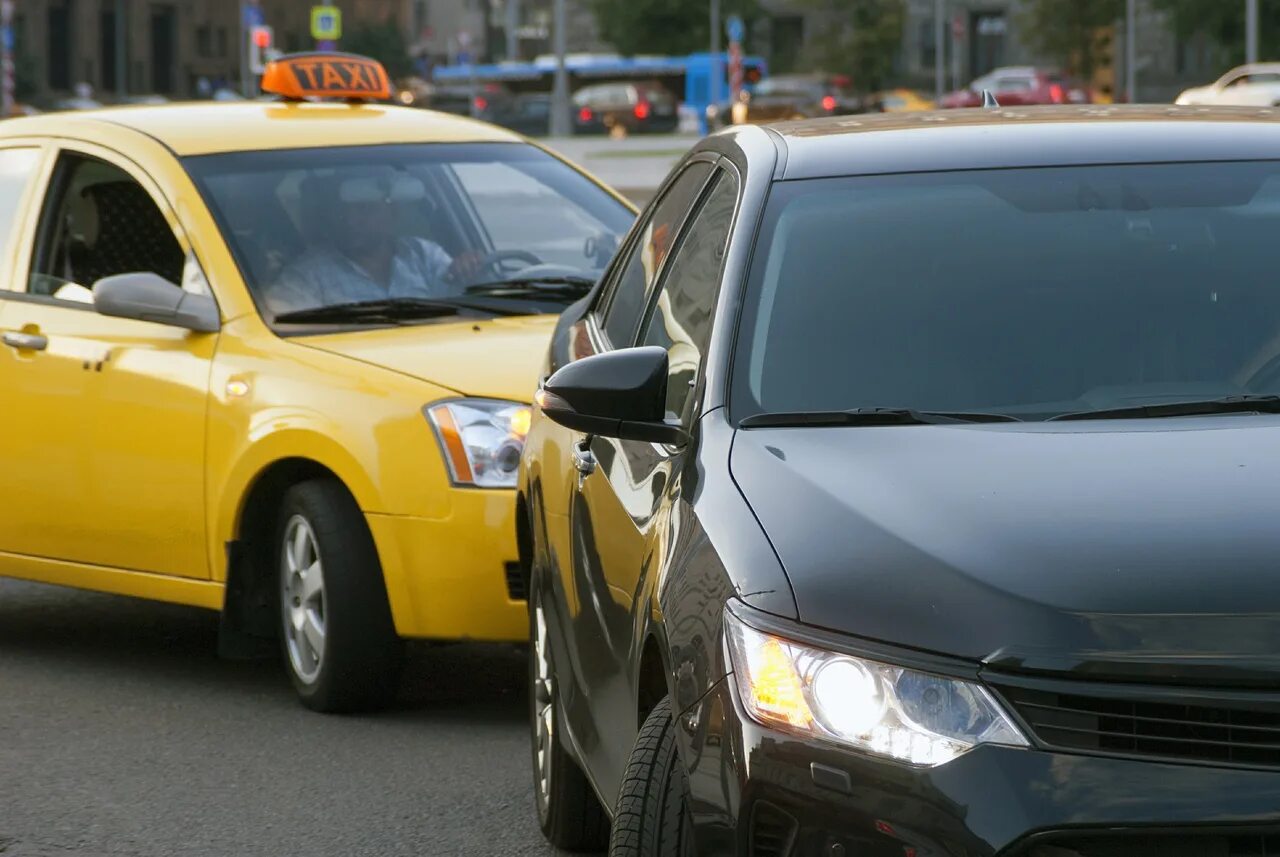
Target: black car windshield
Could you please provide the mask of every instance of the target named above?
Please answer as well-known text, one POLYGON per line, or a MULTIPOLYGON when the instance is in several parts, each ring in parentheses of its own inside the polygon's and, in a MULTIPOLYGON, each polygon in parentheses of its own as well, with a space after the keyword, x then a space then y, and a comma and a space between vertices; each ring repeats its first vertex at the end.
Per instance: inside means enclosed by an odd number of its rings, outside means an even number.
POLYGON ((528 312, 557 311, 575 296, 563 283, 589 284, 596 280, 634 216, 628 208, 589 179, 536 147, 520 143, 472 143, 468 144, 406 144, 265 151, 188 157, 184 162, 215 215, 259 308, 267 318, 302 312, 308 319, 341 315, 306 311, 385 300, 456 300, 472 312, 493 303, 496 312, 511 313, 513 301, 523 301, 528 312), (495 284, 539 284, 547 281, 557 288, 495 289, 495 284))
POLYGON ((872 408, 1007 415, 1028 421, 1100 413, 1141 416, 1237 412, 1273 409, 1265 398, 1280 390, 1280 161, 1021 169, 790 181, 775 185, 755 246, 733 368, 732 405, 736 420, 760 414, 826 413, 872 408), (1191 402, 1213 403, 1205 407, 1146 407, 1191 402))

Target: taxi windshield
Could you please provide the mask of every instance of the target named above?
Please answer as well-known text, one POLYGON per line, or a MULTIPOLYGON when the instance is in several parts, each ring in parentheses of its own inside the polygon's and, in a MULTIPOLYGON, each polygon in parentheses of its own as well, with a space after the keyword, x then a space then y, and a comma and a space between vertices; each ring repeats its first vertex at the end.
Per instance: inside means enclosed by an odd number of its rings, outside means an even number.
POLYGON ((583 294, 596 281, 633 218, 632 211, 589 179, 541 150, 523 143, 471 143, 467 144, 402 144, 229 153, 191 157, 183 161, 213 212, 260 310, 268 320, 311 319, 342 320, 341 308, 397 301, 502 313, 555 311, 583 294))
POLYGON ((757 241, 734 362, 733 404, 737 417, 876 409, 978 413, 1034 421, 1139 408, 1159 413, 1194 402, 1240 399, 1253 408, 1257 397, 1280 396, 1280 247, 1274 239, 1280 220, 1280 161, 1033 168, 791 181, 775 184, 757 241))

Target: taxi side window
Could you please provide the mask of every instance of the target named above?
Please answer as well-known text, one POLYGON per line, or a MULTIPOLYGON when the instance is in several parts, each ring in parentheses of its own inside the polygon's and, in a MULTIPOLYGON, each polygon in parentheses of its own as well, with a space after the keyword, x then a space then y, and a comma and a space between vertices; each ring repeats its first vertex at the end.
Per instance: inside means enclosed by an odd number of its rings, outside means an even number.
MULTIPOLYGON (((0 260, 6 259, 11 247, 12 234, 27 185, 34 174, 40 157, 40 150, 33 147, 4 149, 0 150, 0 260)), ((0 289, 8 289, 9 283, 0 283, 0 289)))
POLYGON ((738 182, 734 175, 719 169, 714 183, 684 234, 665 275, 641 344, 660 346, 668 350, 669 358, 667 401, 668 418, 687 420, 698 372, 710 338, 725 252, 737 202, 738 182))
POLYGON ((666 254, 686 215, 696 200, 712 170, 712 166, 704 162, 697 162, 687 167, 669 187, 642 228, 637 240, 627 249, 630 256, 615 269, 615 275, 605 299, 601 325, 613 348, 628 347, 633 343, 646 302, 662 266, 666 254))
POLYGON ((59 160, 44 203, 28 286, 28 293, 83 303, 92 302, 92 284, 105 277, 132 272, 152 272, 175 284, 183 284, 187 259, 167 220, 147 191, 126 172, 111 164, 85 156, 65 154, 59 160))

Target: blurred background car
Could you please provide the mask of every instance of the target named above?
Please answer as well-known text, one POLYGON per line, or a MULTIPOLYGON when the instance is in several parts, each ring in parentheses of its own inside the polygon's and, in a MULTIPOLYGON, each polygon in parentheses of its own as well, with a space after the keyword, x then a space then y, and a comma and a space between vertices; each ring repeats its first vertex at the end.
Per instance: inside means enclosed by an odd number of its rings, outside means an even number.
POLYGON ((902 112, 923 111, 935 109, 935 101, 914 90, 903 88, 884 91, 876 94, 872 97, 879 109, 884 112, 902 112))
POLYGON ((1213 105, 1272 106, 1280 105, 1280 63, 1263 63, 1240 66, 1232 69, 1212 84, 1185 90, 1176 99, 1177 105, 1213 105))
POLYGON ((480 111, 479 118, 490 123, 504 127, 526 136, 546 136, 550 134, 552 103, 552 96, 548 93, 526 93, 496 100, 487 104, 484 110, 480 111))
POLYGON ((1003 106, 1014 105, 1080 104, 1095 102, 1094 94, 1085 86, 1069 79, 1059 72, 1031 67, 1005 67, 997 69, 971 82, 968 88, 947 93, 938 105, 942 108, 980 107, 983 102, 983 91, 990 91, 1003 106))
POLYGON ((577 91, 572 97, 574 132, 579 134, 606 133, 621 135, 632 133, 672 133, 677 129, 679 122, 676 98, 657 82, 617 82, 589 86, 577 91))
POLYGON ((810 75, 780 75, 767 78, 759 83, 748 99, 745 122, 758 122, 809 118, 866 112, 874 101, 869 98, 862 98, 853 91, 850 79, 840 75, 814 74, 810 75))

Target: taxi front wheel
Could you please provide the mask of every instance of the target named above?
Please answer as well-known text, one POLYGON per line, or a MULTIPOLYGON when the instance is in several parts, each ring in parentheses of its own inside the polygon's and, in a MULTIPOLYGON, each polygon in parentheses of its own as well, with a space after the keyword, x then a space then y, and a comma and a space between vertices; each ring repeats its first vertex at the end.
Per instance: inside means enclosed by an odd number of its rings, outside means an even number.
POLYGON ((285 495, 277 538, 283 646, 286 666, 298 695, 306 706, 320 712, 348 712, 374 709, 389 704, 395 697, 403 664, 403 643, 395 633, 376 550, 364 518, 352 497, 336 479, 318 479, 294 485, 285 495))

